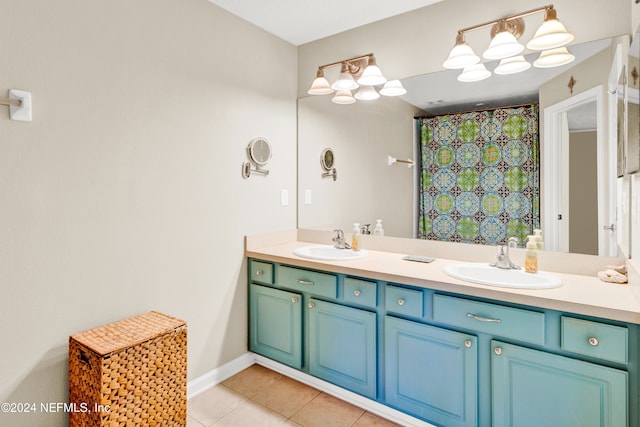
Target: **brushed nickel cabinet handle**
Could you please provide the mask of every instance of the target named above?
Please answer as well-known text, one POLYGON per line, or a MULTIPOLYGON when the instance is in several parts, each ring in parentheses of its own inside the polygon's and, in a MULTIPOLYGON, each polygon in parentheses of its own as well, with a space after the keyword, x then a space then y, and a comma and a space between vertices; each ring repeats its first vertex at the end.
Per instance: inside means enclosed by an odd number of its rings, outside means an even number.
POLYGON ((256 272, 256 276, 261 276, 263 273, 263 271, 261 270, 257 270, 256 272))
POLYGON ((307 305, 309 309, 310 309, 314 308, 315 304, 313 302, 309 302, 308 305, 307 305))
POLYGON ((471 348, 472 346, 472 341, 470 340, 465 340, 464 342, 464 346, 467 348, 471 348))
POLYGON ((296 279, 297 283, 304 285, 313 285, 316 284, 312 281, 308 281, 301 279, 296 279))
POLYGON ((359 296, 361 295, 361 291, 357 289, 355 290, 354 291, 354 296, 358 297, 359 296))
POLYGON ((405 304, 405 300, 401 298, 397 300, 397 304, 401 306, 403 306, 405 304))
POLYGON ((502 348, 498 347, 497 346, 494 350, 494 353, 499 356, 502 355, 502 348))
POLYGON ((592 346, 594 346, 594 347, 599 345, 599 340, 595 337, 591 337, 588 339, 588 343, 592 346))
POLYGON ((297 303, 298 301, 299 300, 295 297, 292 297, 291 300, 292 303, 297 303))
POLYGON ((488 318, 476 315, 471 313, 467 313, 467 317, 473 318, 474 319, 478 321, 485 322, 501 323, 501 321, 500 319, 488 318))

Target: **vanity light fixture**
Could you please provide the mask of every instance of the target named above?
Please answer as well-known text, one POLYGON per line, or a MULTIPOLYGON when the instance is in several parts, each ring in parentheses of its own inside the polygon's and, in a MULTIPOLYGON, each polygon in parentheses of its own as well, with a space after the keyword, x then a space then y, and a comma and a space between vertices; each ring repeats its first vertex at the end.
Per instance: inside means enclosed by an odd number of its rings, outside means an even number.
POLYGON ((465 69, 458 80, 463 81, 477 81, 488 77, 491 72, 481 70, 478 66, 480 59, 465 41, 464 34, 471 31, 491 26, 491 43, 483 54, 484 59, 497 60, 502 60, 494 72, 498 74, 511 74, 524 71, 532 66, 521 55, 525 47, 517 40, 522 34, 524 30, 524 24, 523 17, 543 12, 545 13, 544 20, 532 39, 526 44, 527 49, 535 51, 542 51, 540 57, 532 64, 536 67, 548 68, 567 64, 575 59, 565 46, 574 40, 574 35, 567 31, 563 24, 557 19, 557 13, 553 5, 547 5, 503 18, 460 29, 456 37, 456 42, 447 59, 443 62, 443 67, 450 69, 465 69))
POLYGON ((380 94, 387 96, 397 96, 405 94, 406 90, 398 80, 387 81, 377 64, 373 53, 364 55, 327 64, 318 67, 316 77, 307 92, 311 95, 325 95, 335 93, 331 100, 336 104, 351 104, 359 100, 373 100, 379 98, 380 94), (340 76, 331 85, 324 75, 324 69, 340 65, 340 76), (352 91, 359 89, 354 98, 352 91), (378 91, 375 87, 385 85, 378 91))

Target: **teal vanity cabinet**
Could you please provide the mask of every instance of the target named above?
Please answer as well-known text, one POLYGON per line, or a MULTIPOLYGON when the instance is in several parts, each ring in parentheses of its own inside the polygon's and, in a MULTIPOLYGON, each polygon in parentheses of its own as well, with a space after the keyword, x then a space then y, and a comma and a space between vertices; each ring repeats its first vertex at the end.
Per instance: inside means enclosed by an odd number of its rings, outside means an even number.
POLYGON ((295 368, 372 399, 377 399, 377 377, 377 283, 339 275, 258 261, 251 259, 249 263, 250 290, 249 295, 249 350, 295 368))
POLYGON ((362 395, 376 399, 376 364, 376 313, 345 306, 312 298, 308 302, 309 317, 309 373, 362 395))
POLYGON ((627 372, 616 369, 527 348, 498 341, 492 341, 492 356, 491 361, 492 385, 493 427, 511 426, 526 427, 553 426, 598 427, 601 426, 627 426, 628 400, 628 381, 627 372))
POLYGON ((385 385, 387 403, 419 417, 443 425, 454 427, 477 426, 477 344, 475 336, 387 316, 385 320, 385 385))
POLYGON ((526 427, 530 426, 595 427, 640 427, 640 325, 571 313, 366 278, 354 278, 343 274, 307 269, 250 259, 250 344, 250 350, 357 393, 434 425, 450 427, 526 427))
POLYGON ((250 284, 249 335, 249 346, 250 350, 297 369, 302 369, 302 295, 255 284, 250 284))

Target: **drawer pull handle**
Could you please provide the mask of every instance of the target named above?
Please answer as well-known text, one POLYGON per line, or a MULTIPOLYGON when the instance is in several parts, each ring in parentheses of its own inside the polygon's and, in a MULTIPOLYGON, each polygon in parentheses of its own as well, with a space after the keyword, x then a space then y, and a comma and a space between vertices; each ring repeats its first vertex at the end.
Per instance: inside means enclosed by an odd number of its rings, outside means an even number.
POLYGON ((356 289, 354 292, 354 296, 358 297, 359 295, 360 297, 361 291, 356 289))
POLYGON ((261 276, 263 273, 263 271, 261 270, 257 270, 256 272, 256 276, 261 276))
POLYGON ((588 340, 589 344, 594 347, 599 345, 599 341, 598 339, 594 337, 590 337, 588 340))
POLYGON ((402 298, 401 298, 397 300, 397 304, 400 306, 403 306, 405 304, 405 300, 402 298))
POLYGON ((295 297, 292 297, 291 300, 292 303, 297 303, 298 301, 299 300, 295 297))
POLYGON ((499 319, 488 318, 480 316, 475 315, 471 313, 467 313, 467 317, 473 318, 474 319, 478 321, 485 322, 501 323, 501 320, 499 319))
POLYGON ((495 348, 494 349, 494 353, 499 356, 502 355, 502 348, 498 347, 497 347, 495 348))
POLYGON ((308 281, 301 279, 296 279, 296 280, 299 284, 306 285, 313 285, 316 284, 312 281, 308 281))
POLYGON ((308 304, 308 308, 310 309, 314 308, 315 304, 313 302, 309 302, 308 304))
POLYGON ((465 340, 464 342, 464 346, 467 348, 471 348, 472 346, 472 341, 470 340, 465 340))

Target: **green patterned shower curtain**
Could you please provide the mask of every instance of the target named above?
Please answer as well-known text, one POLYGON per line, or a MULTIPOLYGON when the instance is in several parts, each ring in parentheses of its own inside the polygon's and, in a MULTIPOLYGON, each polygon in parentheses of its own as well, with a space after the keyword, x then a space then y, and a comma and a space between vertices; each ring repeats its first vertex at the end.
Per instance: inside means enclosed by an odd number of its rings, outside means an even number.
POLYGON ((494 245, 506 243, 508 237, 517 236, 520 247, 524 245, 527 236, 540 226, 539 197, 539 148, 538 105, 445 115, 420 119, 421 140, 420 145, 421 158, 418 237, 424 239, 494 245))

